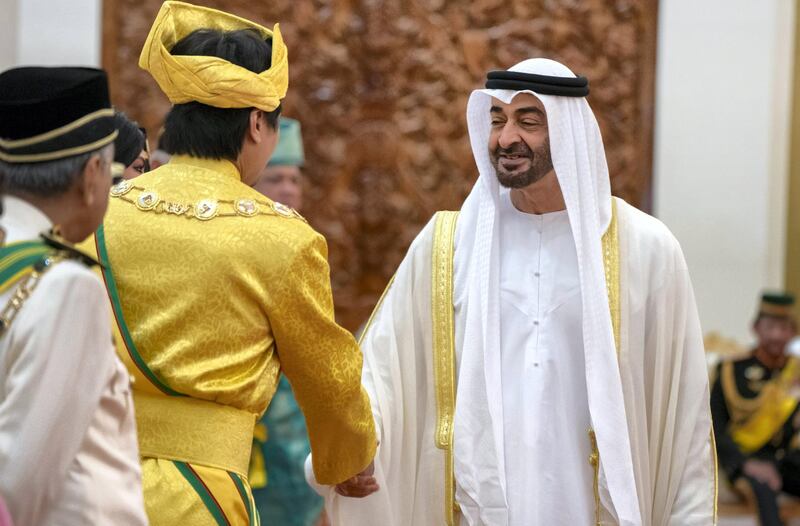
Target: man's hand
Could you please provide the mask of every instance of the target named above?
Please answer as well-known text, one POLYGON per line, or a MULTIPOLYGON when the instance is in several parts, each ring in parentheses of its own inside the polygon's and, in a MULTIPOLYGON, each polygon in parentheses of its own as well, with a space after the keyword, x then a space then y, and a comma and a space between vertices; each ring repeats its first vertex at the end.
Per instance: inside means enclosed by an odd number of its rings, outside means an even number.
POLYGON ((778 472, 774 464, 770 462, 751 459, 745 462, 742 469, 743 473, 770 487, 773 491, 777 492, 781 490, 782 486, 782 478, 778 472))
POLYGON ((371 462, 367 468, 357 475, 335 486, 335 491, 342 496, 356 498, 362 498, 370 495, 379 490, 379 486, 373 475, 374 471, 374 462, 371 462))

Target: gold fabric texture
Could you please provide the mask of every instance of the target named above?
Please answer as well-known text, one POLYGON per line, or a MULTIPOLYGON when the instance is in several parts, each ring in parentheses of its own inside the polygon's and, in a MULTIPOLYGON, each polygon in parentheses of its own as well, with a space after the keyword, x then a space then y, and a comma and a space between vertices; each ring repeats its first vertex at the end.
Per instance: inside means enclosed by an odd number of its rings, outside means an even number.
POLYGON ((163 458, 202 465, 236 473, 246 478, 248 474, 250 451, 255 420, 253 413, 190 397, 171 397, 134 392, 134 399, 139 447, 141 457, 163 458))
POLYGON ((180 104, 194 101, 220 108, 257 108, 268 112, 276 109, 285 95, 288 87, 288 54, 277 23, 272 31, 251 21, 217 10, 174 1, 165 1, 162 6, 146 40, 139 59, 139 66, 150 73, 173 104, 180 104), (272 52, 270 68, 260 73, 252 72, 219 57, 203 56, 178 56, 170 54, 170 50, 178 41, 200 28, 227 31, 249 29, 256 31, 265 39, 271 38, 272 52))
MULTIPOLYGON (((326 242, 299 217, 283 214, 215 217, 213 221, 142 209, 118 196, 112 197, 104 227, 109 259, 117 282, 123 314, 142 359, 162 382, 182 394, 251 413, 254 418, 264 412, 276 388, 280 370, 286 374, 306 417, 317 479, 326 485, 341 482, 363 469, 374 455, 376 442, 369 400, 360 383, 362 356, 351 334, 334 323, 326 242)), ((261 195, 242 183, 233 163, 176 156, 170 163, 136 179, 136 185, 181 202, 263 199, 261 195)), ((153 468, 145 470, 145 477, 156 476, 153 468)), ((158 486, 146 479, 145 487, 158 486)))

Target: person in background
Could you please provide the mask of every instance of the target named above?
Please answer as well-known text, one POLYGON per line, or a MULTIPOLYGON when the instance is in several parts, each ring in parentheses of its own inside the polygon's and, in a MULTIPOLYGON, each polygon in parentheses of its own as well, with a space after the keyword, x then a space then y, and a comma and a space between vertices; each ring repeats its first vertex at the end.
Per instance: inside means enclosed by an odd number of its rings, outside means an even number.
POLYGON ((122 170, 121 176, 127 180, 137 177, 150 170, 149 157, 149 149, 145 129, 141 127, 134 121, 130 120, 124 112, 116 110, 114 116, 114 125, 120 131, 114 143, 115 147, 114 164, 113 170, 116 176, 122 170))
POLYGON ((3 181, 3 212, 0 221, 0 471, 0 492, 17 526, 146 525, 130 376, 114 351, 105 288, 90 268, 98 264, 71 246, 87 238, 101 224, 109 201, 115 131, 105 72, 94 68, 14 68, 0 75, 0 171, 3 181))
MULTIPOLYGON (((305 481, 303 465, 306 457, 311 451, 304 418, 285 376, 281 375, 277 390, 266 412, 256 427, 251 462, 250 479, 255 501, 263 523, 290 526, 311 526, 326 519, 322 513, 324 501, 305 481)), ((302 167, 305 162, 300 123, 293 119, 281 117, 279 126, 280 132, 279 142, 268 164, 254 188, 270 199, 297 210, 302 206, 302 167)))
POLYGON ((280 138, 274 154, 254 187, 257 191, 273 200, 299 211, 302 207, 302 185, 303 175, 301 170, 305 162, 300 123, 296 120, 282 117, 280 121, 280 138))
POLYGON ((719 365, 711 394, 711 406, 719 464, 736 490, 754 497, 762 526, 782 525, 776 498, 782 492, 800 497, 800 452, 798 448, 798 432, 800 428, 797 396, 793 392, 800 377, 800 364, 797 358, 788 356, 786 350, 789 342, 797 333, 797 323, 793 313, 794 296, 784 293, 765 293, 762 298, 752 329, 758 340, 756 348, 744 359, 724 361, 719 365))

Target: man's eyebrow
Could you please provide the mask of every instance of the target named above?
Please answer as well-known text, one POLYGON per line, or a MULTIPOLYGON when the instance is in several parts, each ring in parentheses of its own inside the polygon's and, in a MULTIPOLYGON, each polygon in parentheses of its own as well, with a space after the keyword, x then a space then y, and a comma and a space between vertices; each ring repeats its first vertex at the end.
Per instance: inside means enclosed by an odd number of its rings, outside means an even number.
POLYGON ((501 113, 504 111, 498 106, 492 106, 490 110, 490 113, 501 113))
POLYGON ((545 116, 544 112, 540 108, 533 106, 529 107, 525 107, 517 109, 515 113, 518 115, 530 113, 534 113, 541 117, 545 116))

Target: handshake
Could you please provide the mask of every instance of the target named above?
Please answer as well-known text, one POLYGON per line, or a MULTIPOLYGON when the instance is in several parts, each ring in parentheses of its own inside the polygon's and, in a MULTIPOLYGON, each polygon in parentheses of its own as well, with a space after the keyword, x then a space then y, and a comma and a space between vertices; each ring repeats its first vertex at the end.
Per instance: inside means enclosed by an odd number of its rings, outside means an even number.
POLYGON ((356 475, 334 486, 325 486, 318 483, 314 475, 312 466, 311 455, 306 458, 305 467, 305 476, 308 483, 318 493, 323 496, 332 488, 339 495, 352 498, 364 498, 378 491, 380 488, 374 475, 375 467, 373 461, 363 470, 356 475))
POLYGON ((371 462, 363 471, 349 479, 339 484, 334 487, 335 491, 340 495, 353 498, 362 498, 370 495, 380 489, 374 476, 374 462, 371 462))

